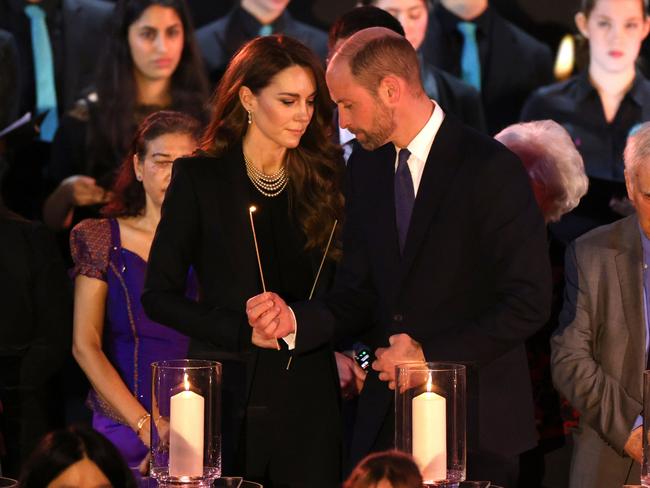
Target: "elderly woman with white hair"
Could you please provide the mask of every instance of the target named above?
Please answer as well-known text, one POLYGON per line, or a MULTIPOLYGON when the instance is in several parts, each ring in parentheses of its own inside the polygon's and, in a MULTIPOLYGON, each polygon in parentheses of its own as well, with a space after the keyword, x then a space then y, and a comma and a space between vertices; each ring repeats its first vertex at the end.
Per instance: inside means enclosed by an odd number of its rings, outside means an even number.
MULTIPOLYGON (((506 146, 520 158, 529 176, 536 200, 547 224, 559 221, 562 216, 576 207, 587 191, 588 182, 582 158, 567 131, 556 122, 549 120, 512 124, 494 137, 506 146)), ((553 268, 553 290, 552 313, 546 325, 526 342, 530 370, 536 421, 539 437, 538 447, 522 455, 520 469, 522 476, 520 486, 540 486, 544 473, 544 454, 565 444, 564 425, 576 421, 576 414, 566 400, 561 400, 552 383, 550 367, 550 336, 556 328, 561 307, 564 284, 564 248, 566 244, 553 235, 553 226, 549 226, 549 251, 553 268)))
POLYGON ((494 137, 516 154, 522 161, 528 173, 535 196, 546 223, 557 222, 562 216, 577 206, 581 197, 585 195, 588 185, 588 179, 586 175, 582 158, 567 131, 556 122, 549 120, 512 124, 494 137))

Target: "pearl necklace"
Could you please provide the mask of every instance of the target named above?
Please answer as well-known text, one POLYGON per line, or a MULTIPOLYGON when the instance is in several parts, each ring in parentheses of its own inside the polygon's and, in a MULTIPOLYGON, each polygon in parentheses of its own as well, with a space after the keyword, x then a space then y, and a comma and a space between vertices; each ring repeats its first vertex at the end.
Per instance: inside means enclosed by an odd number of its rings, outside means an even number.
POLYGON ((263 195, 267 197, 276 197, 284 190, 288 182, 288 176, 284 165, 275 173, 271 175, 266 174, 256 168, 247 157, 244 153, 243 155, 247 173, 249 178, 257 190, 263 195))

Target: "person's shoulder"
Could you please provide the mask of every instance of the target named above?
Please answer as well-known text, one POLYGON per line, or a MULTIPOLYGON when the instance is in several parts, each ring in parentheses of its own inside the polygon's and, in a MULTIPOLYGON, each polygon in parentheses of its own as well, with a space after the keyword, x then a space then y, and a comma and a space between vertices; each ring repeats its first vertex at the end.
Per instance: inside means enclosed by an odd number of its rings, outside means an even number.
POLYGON ((220 162, 224 157, 216 157, 204 151, 199 151, 193 155, 180 158, 174 161, 173 173, 183 173, 198 181, 210 174, 213 174, 220 166, 220 162))
POLYGON ((557 109, 563 111, 568 110, 573 112, 576 99, 579 80, 577 76, 569 79, 540 87, 531 93, 526 102, 522 111, 522 120, 526 121, 540 118, 544 112, 548 112, 557 109))
POLYGON ((81 8, 91 10, 96 12, 105 13, 111 13, 114 9, 114 4, 103 0, 64 0, 63 3, 64 9, 73 11, 77 11, 81 8))
POLYGON ((529 51, 531 51, 551 57, 551 51, 549 47, 541 41, 531 35, 493 10, 491 13, 495 26, 495 30, 499 32, 508 33, 515 42, 529 51))
POLYGON ((453 75, 433 66, 427 62, 428 67, 432 70, 437 79, 440 80, 448 86, 450 90, 460 98, 471 98, 480 102, 480 94, 476 89, 467 83, 453 75))
POLYGON ((617 251, 624 247, 630 247, 629 236, 638 237, 640 243, 640 236, 638 226, 638 218, 634 214, 609 224, 597 227, 577 238, 574 242, 576 253, 583 257, 588 256, 597 257, 598 253, 592 252, 595 250, 612 250, 617 251))
POLYGON ((288 16, 284 32, 288 36, 294 37, 304 43, 322 57, 326 55, 328 38, 326 32, 316 27, 295 19, 288 12, 284 15, 288 16))
POLYGON ((82 240, 88 242, 104 242, 108 238, 110 238, 111 228, 110 219, 104 218, 98 219, 85 219, 78 223, 71 231, 71 241, 76 240, 82 240))
POLYGON ((232 13, 229 13, 197 29, 195 35, 198 42, 204 41, 215 35, 215 34, 224 32, 228 25, 231 19, 232 13))

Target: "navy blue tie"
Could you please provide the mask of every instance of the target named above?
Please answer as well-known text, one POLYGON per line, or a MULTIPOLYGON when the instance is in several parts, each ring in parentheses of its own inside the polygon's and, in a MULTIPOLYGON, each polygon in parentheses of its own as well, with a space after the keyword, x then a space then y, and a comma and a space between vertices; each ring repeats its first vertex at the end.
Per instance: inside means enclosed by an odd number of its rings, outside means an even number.
POLYGON ((400 249, 400 253, 403 253, 413 208, 415 197, 413 181, 408 165, 408 161, 410 154, 409 149, 403 148, 398 152, 398 163, 394 181, 395 205, 396 222, 400 249))

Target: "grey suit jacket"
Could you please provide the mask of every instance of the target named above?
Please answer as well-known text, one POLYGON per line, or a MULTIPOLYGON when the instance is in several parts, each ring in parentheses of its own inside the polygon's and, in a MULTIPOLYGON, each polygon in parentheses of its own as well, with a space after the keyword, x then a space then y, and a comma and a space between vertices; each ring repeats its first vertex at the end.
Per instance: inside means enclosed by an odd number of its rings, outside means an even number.
POLYGON ((646 333, 643 300, 643 280, 642 276, 643 256, 637 216, 631 216, 612 224, 595 229, 575 241, 567 250, 565 268, 566 287, 564 304, 559 320, 560 326, 551 341, 551 360, 553 380, 556 387, 580 413, 580 423, 577 434, 571 469, 570 488, 595 487, 610 488, 624 484, 631 468, 638 484, 638 465, 624 454, 624 445, 642 408, 643 385, 642 374, 646 365, 646 333))

